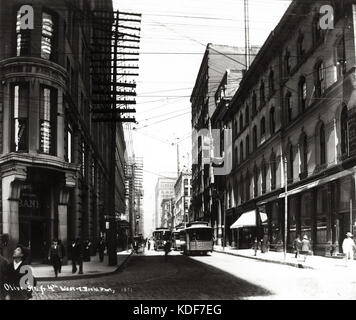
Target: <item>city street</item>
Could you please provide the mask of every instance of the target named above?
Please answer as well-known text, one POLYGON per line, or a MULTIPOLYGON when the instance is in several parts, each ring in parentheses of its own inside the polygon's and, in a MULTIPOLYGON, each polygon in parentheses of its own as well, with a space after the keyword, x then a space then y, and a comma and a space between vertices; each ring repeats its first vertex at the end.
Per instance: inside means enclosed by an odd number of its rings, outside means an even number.
POLYGON ((232 299, 356 299, 356 276, 353 268, 337 267, 333 270, 323 271, 300 269, 288 266, 263 262, 237 257, 215 252, 208 256, 187 257, 172 251, 165 262, 164 252, 151 251, 145 254, 132 255, 125 267, 122 271, 113 275, 97 278, 67 281, 39 282, 37 287, 45 288, 43 292, 34 293, 34 299, 73 299, 138 300, 174 299, 178 300, 201 299, 207 300, 232 299), (56 285, 51 292, 51 285, 56 285))

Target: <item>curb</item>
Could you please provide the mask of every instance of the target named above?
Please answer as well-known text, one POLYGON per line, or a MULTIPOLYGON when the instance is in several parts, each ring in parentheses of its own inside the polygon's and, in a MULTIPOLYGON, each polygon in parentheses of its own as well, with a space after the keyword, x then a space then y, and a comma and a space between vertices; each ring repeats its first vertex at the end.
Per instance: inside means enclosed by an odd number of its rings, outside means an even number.
POLYGON ((54 281, 58 281, 75 280, 93 278, 97 278, 114 274, 119 272, 122 271, 122 270, 133 253, 133 251, 131 251, 121 264, 113 271, 94 274, 86 274, 71 276, 66 276, 55 278, 57 277, 38 277, 36 278, 37 282, 54 281))
POLYGON ((257 257, 251 256, 247 256, 239 254, 224 251, 216 250, 215 249, 212 251, 216 252, 229 255, 236 256, 243 258, 251 259, 269 263, 272 263, 286 265, 297 268, 311 269, 315 270, 315 268, 310 266, 303 265, 302 263, 297 263, 281 261, 276 260, 272 260, 264 258, 257 257))

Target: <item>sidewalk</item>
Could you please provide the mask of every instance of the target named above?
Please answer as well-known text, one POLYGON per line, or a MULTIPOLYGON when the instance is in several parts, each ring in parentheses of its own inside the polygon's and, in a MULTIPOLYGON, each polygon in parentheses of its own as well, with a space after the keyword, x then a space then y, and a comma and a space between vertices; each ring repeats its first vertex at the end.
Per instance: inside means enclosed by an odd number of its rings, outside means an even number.
MULTIPOLYGON (((313 256, 307 256, 306 262, 303 262, 304 258, 302 255, 300 258, 296 259, 294 253, 286 253, 286 260, 284 260, 284 252, 278 252, 270 251, 266 253, 262 253, 258 249, 256 257, 254 249, 241 249, 237 250, 236 248, 226 247, 225 248, 214 245, 214 251, 216 252, 228 254, 246 258, 258 260, 260 261, 274 263, 287 265, 299 268, 303 268, 321 270, 346 267, 345 260, 342 258, 331 257, 313 256)), ((356 260, 350 261, 348 265, 350 267, 356 268, 356 260)))
POLYGON ((76 279, 87 278, 91 278, 110 274, 115 272, 122 268, 132 253, 131 249, 130 251, 123 251, 117 253, 118 257, 118 264, 115 266, 108 266, 108 257, 105 255, 104 261, 100 263, 98 255, 91 258, 91 262, 83 262, 83 274, 78 274, 78 272, 72 275, 72 266, 70 262, 66 265, 62 266, 62 272, 58 274, 58 278, 55 278, 54 273, 53 267, 50 265, 37 264, 31 265, 32 270, 35 277, 38 281, 52 281, 76 279))

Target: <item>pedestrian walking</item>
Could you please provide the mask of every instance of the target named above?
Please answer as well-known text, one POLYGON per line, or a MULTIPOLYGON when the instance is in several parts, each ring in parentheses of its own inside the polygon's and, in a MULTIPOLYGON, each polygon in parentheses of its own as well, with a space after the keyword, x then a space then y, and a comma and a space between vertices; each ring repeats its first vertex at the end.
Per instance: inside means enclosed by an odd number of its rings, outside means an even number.
POLYGON ((60 247, 62 256, 59 266, 58 273, 61 273, 62 268, 63 260, 66 255, 65 247, 60 239, 58 239, 58 246, 60 247))
POLYGON ((257 237, 255 237, 254 244, 253 243, 254 252, 254 256, 257 256, 258 245, 258 241, 257 237))
POLYGON ((28 300, 32 298, 32 291, 33 289, 28 286, 36 287, 36 280, 30 267, 27 262, 28 252, 23 246, 19 245, 14 249, 13 255, 13 261, 8 264, 6 275, 6 280, 7 287, 5 299, 8 300, 28 300), (27 281, 26 286, 21 286, 21 280, 23 277, 27 277, 27 281), (31 271, 24 272, 23 267, 25 266, 31 271))
POLYGON ((148 243, 148 252, 150 250, 151 244, 151 240, 149 238, 148 243))
POLYGON ((300 254, 304 255, 304 262, 305 262, 308 255, 310 254, 311 250, 311 245, 310 240, 309 240, 307 235, 304 235, 301 244, 301 249, 300 254))
POLYGON ((106 244, 102 236, 99 241, 98 246, 99 256, 100 262, 103 262, 104 260, 104 254, 106 246, 106 244))
POLYGON ((0 257, 0 300, 5 300, 6 292, 4 287, 6 280, 8 266, 8 262, 1 254, 0 257))
POLYGON ((90 260, 91 247, 91 243, 89 239, 87 239, 84 243, 84 248, 83 257, 84 261, 89 262, 90 260))
POLYGON ((348 264, 348 260, 353 260, 354 258, 354 251, 356 248, 355 243, 353 239, 353 235, 351 232, 347 232, 346 237, 343 241, 342 245, 342 249, 345 257, 346 266, 348 264))
POLYGON ((299 236, 298 234, 294 241, 293 245, 295 254, 295 255, 296 260, 299 256, 299 254, 302 248, 302 242, 300 234, 299 236))
POLYGON ((166 241, 166 243, 164 245, 165 257, 165 261, 167 261, 169 252, 171 251, 171 243, 170 241, 166 241))
POLYGON ((48 254, 48 259, 52 265, 54 270, 55 276, 57 279, 58 275, 58 274, 61 268, 63 255, 62 250, 57 240, 53 240, 50 248, 48 254))
POLYGON ((72 273, 76 273, 77 269, 77 265, 79 265, 79 274, 83 274, 83 247, 82 243, 78 237, 72 244, 72 273))

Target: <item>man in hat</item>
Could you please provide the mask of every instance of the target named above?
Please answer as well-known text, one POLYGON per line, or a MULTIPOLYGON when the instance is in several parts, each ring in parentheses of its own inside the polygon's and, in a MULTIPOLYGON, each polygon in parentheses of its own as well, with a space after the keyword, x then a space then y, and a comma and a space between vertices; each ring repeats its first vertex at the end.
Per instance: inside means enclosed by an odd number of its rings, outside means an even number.
POLYGON ((351 232, 347 232, 346 237, 343 242, 342 247, 345 258, 346 264, 347 264, 349 259, 352 260, 353 260, 354 256, 354 250, 356 247, 353 239, 353 235, 351 232))

